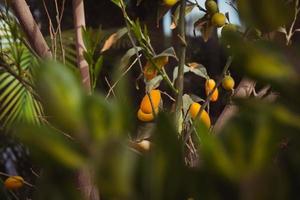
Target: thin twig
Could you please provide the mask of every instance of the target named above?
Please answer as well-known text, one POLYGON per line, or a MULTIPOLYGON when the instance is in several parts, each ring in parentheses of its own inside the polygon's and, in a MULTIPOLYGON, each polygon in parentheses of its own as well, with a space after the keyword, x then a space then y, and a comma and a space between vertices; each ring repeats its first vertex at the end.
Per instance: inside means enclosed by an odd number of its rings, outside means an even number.
POLYGON ((105 79, 105 80, 107 84, 112 92, 111 92, 114 96, 115 97, 116 97, 115 93, 112 87, 107 78, 106 76, 105 79))
POLYGON ((46 15, 48 19, 49 27, 49 31, 51 43, 51 49, 53 53, 54 51, 54 38, 53 31, 54 33, 54 28, 51 17, 48 10, 47 6, 45 2, 45 0, 43 0, 43 5, 46 15))
POLYGON ((56 28, 55 34, 57 34, 58 32, 59 38, 59 42, 61 50, 62 56, 62 60, 65 65, 65 52, 62 41, 62 38, 61 23, 64 11, 65 4, 65 0, 63 0, 61 8, 61 11, 59 11, 58 7, 57 0, 55 0, 55 5, 57 14, 56 18, 57 22, 57 30, 56 28))
POLYGON ((176 102, 176 100, 170 95, 166 92, 165 91, 161 91, 161 93, 167 96, 171 101, 176 102))
POLYGON ((108 94, 107 94, 105 99, 107 99, 110 95, 110 94, 114 88, 115 86, 116 88, 116 86, 123 77, 124 76, 127 74, 134 65, 139 59, 142 55, 140 54, 132 63, 121 75, 118 79, 111 87, 108 92, 108 94))
POLYGON ((300 11, 299 4, 299 0, 296 0, 295 5, 294 17, 291 25, 288 32, 287 30, 286 33, 286 44, 287 46, 291 44, 291 39, 293 36, 295 32, 294 29, 295 24, 297 20, 297 17, 300 11))

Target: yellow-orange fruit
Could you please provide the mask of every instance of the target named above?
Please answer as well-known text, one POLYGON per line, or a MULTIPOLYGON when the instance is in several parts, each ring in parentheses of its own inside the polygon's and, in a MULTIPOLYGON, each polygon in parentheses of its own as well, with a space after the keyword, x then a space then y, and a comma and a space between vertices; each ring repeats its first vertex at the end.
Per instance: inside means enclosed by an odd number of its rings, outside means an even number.
POLYGON ((208 89, 210 91, 214 88, 216 84, 214 80, 212 79, 207 79, 205 83, 206 92, 208 89))
MULTIPOLYGON (((197 115, 201 108, 201 105, 199 103, 193 102, 195 103, 192 103, 190 107, 189 112, 192 118, 195 119, 197 115)), ((201 114, 200 119, 208 128, 212 125, 211 124, 210 118, 208 114, 204 109, 202 113, 201 114)))
POLYGON ((147 81, 153 80, 152 79, 156 76, 157 76, 158 71, 156 67, 158 67, 160 69, 165 66, 168 62, 168 57, 166 56, 162 56, 153 59, 153 63, 155 63, 155 65, 153 65, 151 61, 147 61, 147 62, 144 68, 144 76, 147 81))
POLYGON ((222 82, 222 87, 226 90, 232 90, 234 88, 235 82, 233 78, 229 75, 225 76, 222 82))
MULTIPOLYGON (((153 120, 154 119, 154 115, 153 112, 149 113, 145 113, 140 109, 139 108, 137 115, 138 119, 141 121, 145 122, 149 122, 153 120)), ((155 108, 155 113, 158 113, 158 108, 155 108)))
MULTIPOLYGON (((205 89, 206 95, 210 95, 208 94, 212 91, 216 84, 214 80, 212 79, 208 79, 205 84, 205 89)), ((216 88, 212 95, 210 99, 210 101, 214 102, 218 100, 218 88, 216 88)))
POLYGON ((220 13, 216 13, 212 16, 211 21, 211 23, 215 26, 220 28, 221 27, 225 25, 226 21, 226 16, 224 14, 220 13))
POLYGON ((159 90, 151 90, 148 95, 146 94, 142 100, 140 106, 141 111, 146 114, 148 114, 152 113, 153 110, 152 109, 151 103, 152 100, 153 107, 154 109, 158 108, 159 105, 161 100, 161 94, 159 90), (149 95, 150 96, 150 97, 149 99, 149 95), (150 99, 151 98, 151 102, 150 100, 150 99))
POLYGON ((12 177, 8 177, 5 181, 4 184, 5 188, 9 189, 10 190, 17 189, 21 188, 24 184, 24 179, 20 176, 10 176, 12 177))
POLYGON ((170 7, 174 5, 179 1, 177 0, 163 0, 163 1, 165 5, 170 7))
POLYGON ((218 90, 216 87, 216 89, 213 93, 210 99, 211 102, 216 102, 218 99, 218 93, 219 95, 218 90))

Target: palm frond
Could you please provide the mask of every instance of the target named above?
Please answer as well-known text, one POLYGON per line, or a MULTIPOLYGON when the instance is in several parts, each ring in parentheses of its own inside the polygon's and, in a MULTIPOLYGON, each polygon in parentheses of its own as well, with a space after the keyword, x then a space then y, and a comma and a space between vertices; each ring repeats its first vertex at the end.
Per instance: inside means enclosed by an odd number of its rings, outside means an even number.
POLYGON ((22 33, 15 19, 6 12, 2 10, 0 13, 0 120, 1 128, 6 129, 10 129, 15 122, 24 121, 35 123, 40 123, 43 115, 43 111, 40 103, 35 95, 33 86, 32 72, 36 58, 25 45, 22 40, 22 33))

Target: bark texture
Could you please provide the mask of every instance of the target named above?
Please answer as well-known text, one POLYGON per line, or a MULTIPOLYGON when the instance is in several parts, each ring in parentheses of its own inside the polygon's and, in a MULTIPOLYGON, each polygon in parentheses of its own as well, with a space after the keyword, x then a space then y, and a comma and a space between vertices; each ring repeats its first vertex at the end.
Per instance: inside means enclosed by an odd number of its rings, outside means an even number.
POLYGON ((91 85, 90 81, 89 68, 88 64, 84 58, 85 45, 84 44, 82 34, 82 28, 85 28, 85 18, 84 5, 84 1, 82 0, 73 0, 73 6, 75 33, 76 31, 76 42, 77 60, 77 64, 80 70, 82 81, 82 83, 85 89, 88 93, 91 93, 91 85))
POLYGON ((52 54, 39 28, 39 27, 35 21, 29 8, 25 0, 11 0, 11 6, 29 42, 34 51, 41 57, 44 58, 51 58, 52 54))

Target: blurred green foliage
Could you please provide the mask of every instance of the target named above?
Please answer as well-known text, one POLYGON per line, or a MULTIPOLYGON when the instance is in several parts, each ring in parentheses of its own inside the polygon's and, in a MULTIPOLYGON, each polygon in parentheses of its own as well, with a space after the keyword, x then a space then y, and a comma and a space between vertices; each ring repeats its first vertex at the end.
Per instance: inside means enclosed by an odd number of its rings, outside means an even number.
MULTIPOLYGON (((129 81, 123 79, 116 88, 116 98, 107 100, 102 94, 96 92, 91 95, 86 94, 81 86, 77 76, 68 67, 56 62, 41 61, 34 79, 37 94, 43 106, 48 123, 36 124, 23 122, 14 125, 15 136, 28 147, 35 162, 43 168, 35 186, 34 199, 83 199, 78 188, 76 177, 77 172, 83 169, 89 169, 93 174, 92 178, 101 195, 101 199, 144 200, 231 199, 254 199, 258 200, 273 199, 297 199, 300 180, 300 108, 300 97, 298 93, 300 86, 300 80, 296 64, 290 62, 289 57, 280 45, 264 41, 259 36, 249 39, 239 33, 229 33, 223 37, 225 44, 231 44, 228 53, 234 55, 234 69, 241 74, 254 80, 259 84, 269 84, 272 90, 260 99, 252 96, 248 99, 237 99, 233 102, 239 106, 239 112, 226 125, 217 136, 202 126, 196 127, 192 135, 196 148, 196 153, 199 164, 195 167, 191 167, 186 164, 187 153, 184 135, 179 136, 174 124, 172 114, 166 111, 160 113, 153 124, 150 137, 151 147, 149 151, 141 153, 130 147, 130 138, 137 124, 135 113, 128 90, 129 81), (276 91, 276 101, 268 101, 268 95, 273 95, 276 91)), ((240 0, 238 5, 245 22, 259 28, 264 27, 268 30, 285 23, 290 10, 283 8, 290 5, 283 1, 260 1, 240 0)), ((294 53, 299 56, 299 52, 294 53)))

